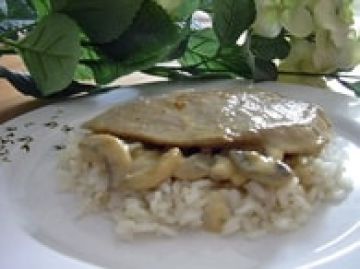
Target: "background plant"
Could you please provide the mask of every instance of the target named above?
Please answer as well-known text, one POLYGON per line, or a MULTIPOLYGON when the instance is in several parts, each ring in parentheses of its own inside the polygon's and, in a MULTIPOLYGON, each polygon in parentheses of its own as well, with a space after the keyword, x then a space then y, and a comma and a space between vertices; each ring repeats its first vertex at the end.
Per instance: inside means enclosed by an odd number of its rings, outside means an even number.
POLYGON ((352 0, 89 0, 9 0, 1 2, 0 23, 1 54, 19 54, 24 61, 31 75, 19 74, 0 67, 0 76, 7 78, 16 88, 25 94, 41 97, 66 96, 86 91, 92 91, 101 85, 105 85, 117 78, 135 71, 176 79, 243 78, 257 81, 277 79, 279 73, 294 74, 305 76, 330 76, 338 79, 356 92, 360 94, 359 83, 350 83, 342 79, 340 71, 349 70, 360 62, 359 41, 354 30, 350 30, 353 23, 352 0), (213 27, 204 27, 194 14, 209 17, 213 27), (91 79, 96 82, 95 86, 77 82, 91 79))

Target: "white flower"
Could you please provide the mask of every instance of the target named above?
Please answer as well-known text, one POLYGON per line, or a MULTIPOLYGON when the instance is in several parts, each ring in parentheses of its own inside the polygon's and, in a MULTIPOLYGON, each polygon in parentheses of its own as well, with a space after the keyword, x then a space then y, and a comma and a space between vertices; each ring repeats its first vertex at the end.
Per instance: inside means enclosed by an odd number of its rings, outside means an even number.
MULTIPOLYGON (((262 29, 265 36, 270 37, 270 31, 266 32, 266 29, 271 29, 275 25, 284 27, 289 32, 290 37, 291 50, 289 56, 280 64, 280 70, 296 72, 323 73, 327 73, 350 69, 360 63, 360 41, 355 30, 351 28, 354 21, 354 17, 352 5, 353 0, 308 0, 302 1, 280 0, 276 1, 272 0, 259 1, 257 6, 260 10, 259 14, 270 8, 277 7, 276 12, 281 15, 277 17, 273 14, 274 23, 268 25, 262 28, 255 24, 256 29, 262 29)), ((256 23, 266 23, 267 18, 261 18, 256 23)), ((275 34, 276 30, 271 33, 275 34)))
MULTIPOLYGON (((316 34, 315 51, 314 49, 313 59, 315 70, 321 72, 333 72, 337 70, 336 69, 344 67, 340 65, 340 59, 338 54, 339 52, 337 48, 331 39, 331 33, 328 31, 323 29, 319 29, 316 34)), ((343 64, 348 60, 344 59, 343 64)))
POLYGON ((283 61, 279 67, 280 71, 294 71, 292 72, 300 71, 313 72, 315 71, 314 66, 313 60, 313 56, 315 49, 315 44, 304 39, 299 39, 297 38, 292 40, 291 44, 291 48, 289 56, 283 61))
POLYGON ((312 16, 308 7, 308 0, 256 0, 257 17, 253 27, 255 32, 260 35, 271 38, 276 37, 281 31, 283 27, 294 36, 299 37, 306 37, 312 33, 314 29, 314 24, 312 16))
POLYGON ((351 9, 351 1, 347 0, 318 0, 314 7, 314 17, 317 24, 322 28, 330 31, 331 37, 336 46, 341 47, 345 44, 349 34, 350 27, 353 23, 351 9))

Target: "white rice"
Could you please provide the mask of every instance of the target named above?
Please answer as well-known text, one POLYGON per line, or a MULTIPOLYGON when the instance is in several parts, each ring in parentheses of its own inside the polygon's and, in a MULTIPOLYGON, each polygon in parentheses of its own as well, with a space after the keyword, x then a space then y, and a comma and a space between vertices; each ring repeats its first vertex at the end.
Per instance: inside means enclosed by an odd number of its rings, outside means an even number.
MULTIPOLYGON (((116 233, 122 238, 130 239, 136 234, 151 233, 161 235, 173 236, 183 229, 201 229, 203 225, 203 209, 206 203, 206 196, 211 191, 213 183, 208 179, 191 182, 183 181, 168 181, 164 183, 156 190, 144 193, 108 191, 108 179, 94 168, 89 170, 81 158, 76 139, 72 139, 72 142, 62 154, 59 168, 61 181, 67 189, 80 195, 83 199, 86 212, 105 212, 114 221, 116 233)), ((232 215, 224 225, 222 233, 226 235, 239 232, 251 237, 258 236, 275 231, 290 231, 296 229, 306 222, 318 205, 323 202, 338 201, 344 199, 352 188, 351 182, 344 177, 344 169, 342 160, 347 159, 341 147, 342 141, 337 138, 325 149, 321 155, 309 164, 313 170, 311 185, 305 188, 300 184, 299 179, 295 178, 286 185, 278 189, 268 189, 259 183, 252 181, 245 185, 246 192, 241 192, 236 189, 223 188, 221 191, 226 198, 231 208, 232 215)))

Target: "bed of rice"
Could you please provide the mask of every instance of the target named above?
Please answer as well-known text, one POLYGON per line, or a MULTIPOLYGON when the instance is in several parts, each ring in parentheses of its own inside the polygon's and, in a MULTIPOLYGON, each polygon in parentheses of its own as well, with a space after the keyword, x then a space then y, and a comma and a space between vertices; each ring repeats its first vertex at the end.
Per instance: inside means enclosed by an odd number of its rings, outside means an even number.
MULTIPOLYGON (((99 173, 95 167, 89 170, 87 165, 81 160, 79 150, 77 146, 77 139, 73 139, 67 148, 61 155, 59 169, 61 182, 66 189, 74 192, 81 196, 85 212, 105 212, 114 221, 116 233, 122 238, 127 239, 131 238, 136 234, 150 233, 160 235, 174 236, 184 229, 201 229, 203 222, 203 209, 206 203, 206 197, 213 187, 212 181, 205 179, 191 182, 183 181, 168 181, 162 184, 160 188, 151 192, 141 193, 113 191, 108 193, 108 179, 99 173)), ((311 162, 313 172, 312 183, 310 187, 304 188, 296 178, 283 187, 276 189, 267 189, 261 184, 251 181, 245 185, 246 192, 240 192, 236 189, 225 188, 221 190, 231 207, 232 217, 225 223, 222 233, 226 235, 238 232, 251 237, 258 236, 275 231, 290 231, 296 229, 307 221, 316 207, 322 202, 339 201, 345 198, 351 189, 351 182, 344 177, 344 169, 343 162, 346 158, 341 146, 341 141, 337 138, 326 148, 320 156, 311 162)))

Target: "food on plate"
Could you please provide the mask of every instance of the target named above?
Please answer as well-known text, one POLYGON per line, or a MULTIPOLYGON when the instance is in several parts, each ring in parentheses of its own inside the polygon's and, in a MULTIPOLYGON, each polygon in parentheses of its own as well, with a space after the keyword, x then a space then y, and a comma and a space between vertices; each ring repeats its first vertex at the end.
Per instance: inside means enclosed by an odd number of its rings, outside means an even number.
POLYGON ((259 91, 208 91, 204 92, 194 91, 190 91, 152 98, 146 98, 115 107, 84 124, 84 127, 98 133, 109 133, 122 138, 149 143, 160 146, 191 147, 219 147, 248 146, 253 147, 258 146, 264 149, 273 149, 280 150, 286 153, 310 153, 315 152, 323 147, 329 139, 331 128, 328 120, 319 106, 300 101, 290 100, 275 93, 259 91))
POLYGON ((151 233, 172 235, 184 228, 201 228, 216 233, 229 234, 239 231, 249 235, 257 235, 276 230, 291 230, 304 223, 320 201, 344 198, 350 189, 349 183, 343 176, 343 165, 337 161, 344 158, 332 130, 330 121, 320 106, 287 98, 276 93, 258 90, 242 90, 179 91, 159 96, 143 98, 116 106, 83 124, 83 129, 88 130, 79 135, 64 154, 61 163, 62 178, 68 182, 70 188, 81 194, 89 208, 106 211, 116 224, 116 232, 127 239, 138 233, 151 233))

